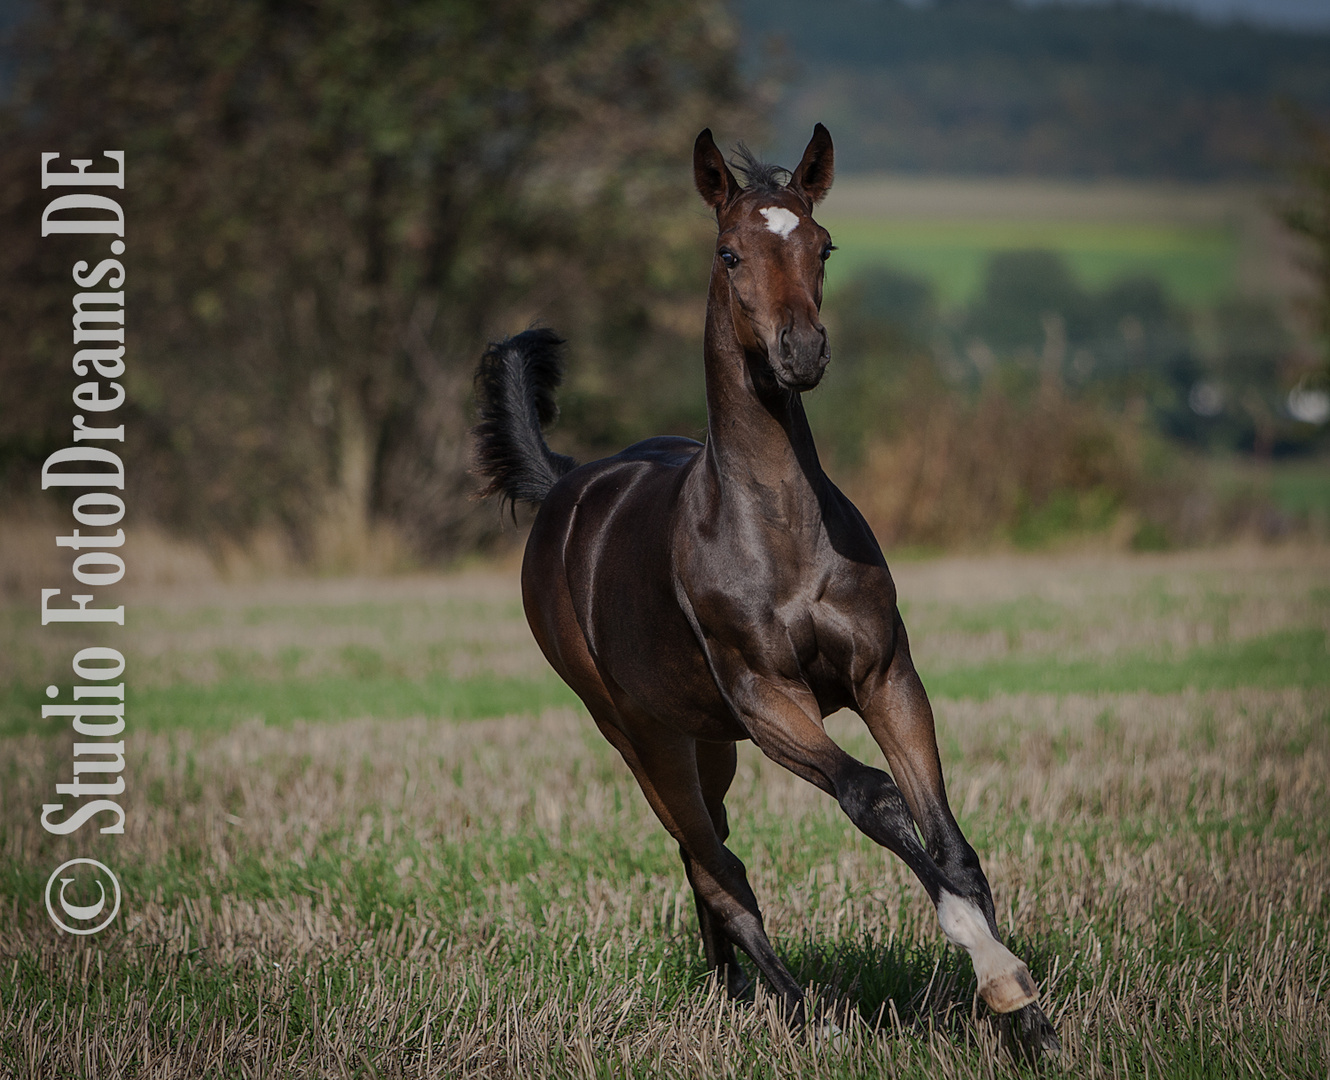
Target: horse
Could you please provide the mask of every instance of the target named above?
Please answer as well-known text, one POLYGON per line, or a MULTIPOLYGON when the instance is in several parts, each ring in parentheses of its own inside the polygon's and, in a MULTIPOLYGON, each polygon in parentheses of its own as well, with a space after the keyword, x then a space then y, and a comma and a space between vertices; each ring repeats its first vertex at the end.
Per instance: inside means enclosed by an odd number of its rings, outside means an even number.
POLYGON ((892 576, 870 526, 822 470, 800 395, 819 384, 832 353, 820 315, 825 263, 835 246, 811 213, 834 181, 834 150, 828 130, 819 123, 794 172, 758 162, 740 143, 737 180, 707 128, 696 138, 693 157, 694 185, 718 220, 703 339, 708 432, 704 443, 670 435, 651 438, 584 465, 549 449, 542 431, 556 416, 555 392, 562 379, 561 339, 549 328, 530 329, 487 348, 476 374, 475 469, 489 484, 480 494, 536 506, 520 572, 524 611, 540 649, 626 763, 658 818, 676 841, 694 897, 707 967, 735 998, 752 989, 734 951, 742 948, 774 991, 791 1026, 805 1024, 804 992, 774 951, 742 862, 725 846, 729 825, 724 800, 736 771, 736 742, 750 739, 767 756, 833 797, 856 827, 903 860, 927 890, 945 938, 970 953, 982 998, 1035 1053, 1059 1045, 1027 966, 1001 943, 990 886, 947 801, 930 703, 913 662, 892 576), (891 774, 857 761, 829 738, 822 720, 843 707, 859 713, 886 759, 891 774))

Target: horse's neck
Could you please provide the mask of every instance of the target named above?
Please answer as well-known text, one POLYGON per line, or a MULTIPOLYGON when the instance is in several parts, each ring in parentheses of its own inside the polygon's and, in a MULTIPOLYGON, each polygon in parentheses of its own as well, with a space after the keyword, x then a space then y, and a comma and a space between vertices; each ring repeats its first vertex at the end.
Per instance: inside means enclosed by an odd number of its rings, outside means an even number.
POLYGON ((708 307, 705 344, 706 388, 708 412, 707 459, 724 492, 757 488, 780 493, 783 499, 804 503, 810 512, 815 512, 824 477, 799 393, 787 392, 762 396, 752 383, 744 350, 736 335, 731 318, 727 287, 713 288, 708 307))

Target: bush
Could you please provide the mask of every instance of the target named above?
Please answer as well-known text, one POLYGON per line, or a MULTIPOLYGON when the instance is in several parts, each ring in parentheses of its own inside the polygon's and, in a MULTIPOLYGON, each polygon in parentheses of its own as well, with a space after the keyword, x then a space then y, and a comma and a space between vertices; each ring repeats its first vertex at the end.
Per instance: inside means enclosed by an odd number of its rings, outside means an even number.
POLYGON ((994 385, 973 402, 952 393, 913 403, 894 436, 873 441, 862 472, 848 486, 884 546, 914 545, 944 547, 981 543, 1003 535, 1021 546, 1041 546, 1065 534, 1102 530, 1112 523, 1118 510, 1136 501, 1142 487, 1141 440, 1137 425, 1091 405, 1070 400, 1058 387, 1047 387, 1031 400, 1021 401, 994 385))

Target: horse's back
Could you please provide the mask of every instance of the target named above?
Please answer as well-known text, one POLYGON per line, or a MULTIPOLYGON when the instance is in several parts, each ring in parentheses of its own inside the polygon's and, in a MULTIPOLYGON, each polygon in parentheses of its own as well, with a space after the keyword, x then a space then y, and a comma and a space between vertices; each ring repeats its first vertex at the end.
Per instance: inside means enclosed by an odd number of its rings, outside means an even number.
POLYGON ((641 533, 640 524, 671 510, 684 470, 702 448, 701 444, 683 437, 661 436, 637 442, 615 455, 583 464, 563 476, 547 495, 538 512, 528 544, 528 559, 553 545, 563 548, 570 559, 580 550, 601 547, 587 535, 618 523, 641 533), (566 549, 572 533, 582 534, 583 542, 574 549, 566 549))
POLYGON ((634 461, 653 462, 666 467, 681 467, 693 459, 703 448, 703 444, 683 436, 655 436, 631 445, 612 457, 601 460, 607 463, 619 461, 634 461))

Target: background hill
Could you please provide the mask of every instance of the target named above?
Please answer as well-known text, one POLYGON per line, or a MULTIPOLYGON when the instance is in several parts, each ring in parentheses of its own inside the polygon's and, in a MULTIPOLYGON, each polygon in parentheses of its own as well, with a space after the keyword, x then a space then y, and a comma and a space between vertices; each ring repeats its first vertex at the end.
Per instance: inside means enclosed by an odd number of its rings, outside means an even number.
POLYGON ((1290 103, 1315 114, 1330 115, 1330 34, 1204 21, 1188 14, 1127 4, 1023 6, 1007 0, 945 0, 922 6, 891 0, 830 0, 813 6, 793 0, 740 0, 746 66, 756 76, 782 80, 774 113, 781 118, 780 159, 796 155, 813 121, 822 120, 837 134, 838 165, 845 171, 905 171, 978 175, 1109 176, 1206 180, 1268 176, 1289 151, 1290 129, 1282 107, 1290 103))

